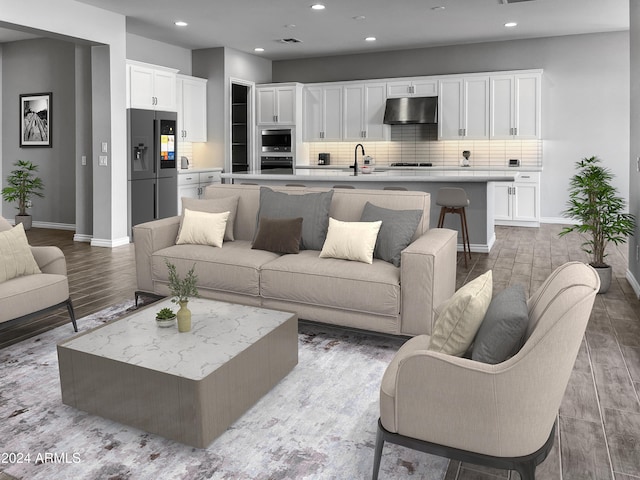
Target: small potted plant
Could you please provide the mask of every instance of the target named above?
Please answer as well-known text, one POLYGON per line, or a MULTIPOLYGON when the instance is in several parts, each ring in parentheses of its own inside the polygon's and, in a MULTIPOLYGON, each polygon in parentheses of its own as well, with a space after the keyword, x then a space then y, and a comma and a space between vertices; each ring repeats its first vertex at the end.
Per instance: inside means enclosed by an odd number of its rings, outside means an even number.
POLYGON ((197 277, 195 274, 195 263, 182 280, 177 273, 175 265, 165 259, 169 274, 169 288, 173 298, 172 301, 179 304, 180 308, 177 313, 178 325, 179 332, 188 332, 191 328, 191 312, 187 307, 188 302, 190 297, 199 297, 197 286, 197 277))
POLYGON ((564 228, 560 233, 561 236, 574 231, 584 234, 587 238, 582 244, 582 249, 591 256, 590 265, 595 268, 601 278, 601 285, 599 293, 605 293, 611 284, 612 272, 611 266, 605 262, 607 243, 611 242, 617 245, 624 242, 629 235, 633 234, 635 227, 635 219, 633 215, 623 212, 625 205, 624 199, 617 195, 617 190, 611 183, 613 175, 608 169, 600 165, 600 159, 594 156, 576 162, 577 173, 571 178, 570 183, 568 207, 564 215, 577 221, 576 225, 564 228))
POLYGON ((42 179, 36 176, 38 166, 29 161, 18 160, 14 165, 16 169, 10 172, 7 178, 8 186, 2 189, 2 195, 4 200, 8 202, 17 202, 18 213, 15 217, 15 224, 22 223, 26 231, 31 228, 32 218, 26 211, 31 205, 31 199, 33 196, 44 197, 42 191, 44 187, 42 179))
POLYGON ((159 310, 156 314, 156 322, 159 327, 170 327, 174 325, 176 318, 176 313, 170 308, 166 307, 159 310))

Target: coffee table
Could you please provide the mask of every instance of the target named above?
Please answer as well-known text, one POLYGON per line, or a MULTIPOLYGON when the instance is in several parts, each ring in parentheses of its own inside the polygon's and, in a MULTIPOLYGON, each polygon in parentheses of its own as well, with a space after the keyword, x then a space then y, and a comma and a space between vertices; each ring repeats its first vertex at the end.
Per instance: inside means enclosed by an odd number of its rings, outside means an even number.
POLYGON ((155 314, 161 307, 173 306, 167 298, 126 316, 78 335, 57 345, 63 404, 199 448, 205 448, 293 369, 298 360, 297 315, 290 313, 205 299, 191 299, 188 306, 192 313, 192 331, 179 334, 177 327, 160 328, 155 325, 155 314))

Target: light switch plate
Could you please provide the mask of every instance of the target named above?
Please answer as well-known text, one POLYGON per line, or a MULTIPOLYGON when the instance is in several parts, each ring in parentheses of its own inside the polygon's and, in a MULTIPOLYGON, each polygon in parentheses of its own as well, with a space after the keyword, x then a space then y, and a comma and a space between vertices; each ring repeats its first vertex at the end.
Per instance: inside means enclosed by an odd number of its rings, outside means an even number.
POLYGON ((86 166, 87 164, 87 159, 86 155, 82 155, 81 158, 81 164, 82 166, 86 166))
POLYGON ((108 146, 107 142, 102 142, 101 147, 102 154, 103 153, 108 153, 108 146))
POLYGON ((106 156, 100 156, 99 159, 99 166, 108 166, 108 162, 107 161, 108 157, 106 156))

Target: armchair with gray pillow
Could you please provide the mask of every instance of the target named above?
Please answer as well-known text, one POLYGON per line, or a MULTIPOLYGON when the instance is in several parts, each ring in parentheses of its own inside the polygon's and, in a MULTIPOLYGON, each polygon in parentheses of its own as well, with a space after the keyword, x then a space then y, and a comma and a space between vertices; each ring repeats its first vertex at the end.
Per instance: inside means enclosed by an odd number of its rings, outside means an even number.
POLYGON ((69 291, 65 257, 61 250, 54 246, 29 246, 21 227, 12 227, 4 218, 0 217, 0 255, 6 255, 6 259, 3 259, 0 286, 0 325, 29 318, 60 307, 66 307, 73 325, 74 331, 78 331, 69 291))

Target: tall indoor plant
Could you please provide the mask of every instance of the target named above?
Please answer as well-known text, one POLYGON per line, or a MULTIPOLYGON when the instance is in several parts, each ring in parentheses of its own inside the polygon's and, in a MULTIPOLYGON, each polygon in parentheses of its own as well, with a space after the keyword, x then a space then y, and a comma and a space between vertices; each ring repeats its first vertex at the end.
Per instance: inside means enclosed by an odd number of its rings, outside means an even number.
POLYGON ((607 244, 611 242, 617 245, 626 241, 627 237, 633 233, 635 226, 635 219, 632 214, 624 213, 625 200, 617 195, 617 190, 611 183, 613 176, 609 169, 602 166, 599 158, 593 156, 576 162, 577 173, 571 178, 570 184, 568 208, 564 211, 564 215, 577 221, 576 225, 564 228, 559 235, 563 235, 575 231, 586 235, 586 239, 582 244, 582 249, 591 256, 590 265, 597 270, 601 278, 600 294, 606 292, 611 284, 611 266, 605 262, 607 244))
POLYGON ((176 266, 167 259, 164 259, 168 269, 169 285, 170 294, 174 297, 172 301, 179 304, 180 308, 177 313, 178 327, 179 332, 188 332, 191 328, 191 312, 187 307, 188 301, 190 297, 198 297, 199 295, 197 288, 197 277, 195 274, 195 263, 182 280, 176 272, 176 266))
POLYGON ((4 200, 8 202, 17 202, 18 213, 15 217, 15 224, 22 223, 26 231, 30 229, 32 224, 31 217, 26 211, 31 205, 31 199, 33 196, 44 197, 42 191, 44 187, 42 179, 36 176, 38 166, 29 161, 18 160, 14 165, 17 168, 9 173, 7 180, 8 186, 2 189, 2 195, 4 200))

